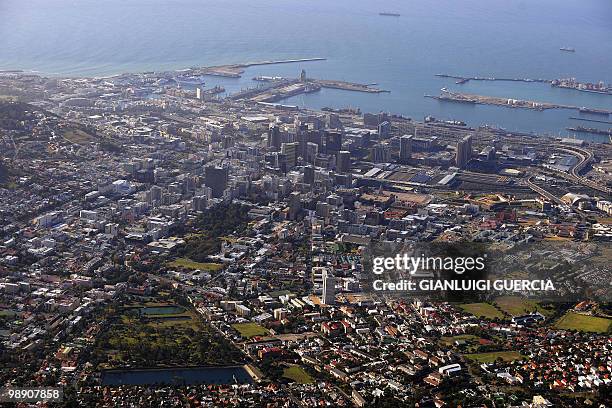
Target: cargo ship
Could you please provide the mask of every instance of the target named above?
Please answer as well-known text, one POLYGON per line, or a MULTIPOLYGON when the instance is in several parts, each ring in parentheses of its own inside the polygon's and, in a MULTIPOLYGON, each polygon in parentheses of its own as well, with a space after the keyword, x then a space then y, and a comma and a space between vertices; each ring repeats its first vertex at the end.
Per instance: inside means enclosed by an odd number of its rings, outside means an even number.
POLYGON ((462 126, 460 127, 466 126, 466 123, 462 121, 454 120, 439 120, 432 116, 426 116, 424 119, 425 123, 437 123, 449 125, 454 126, 462 126))
POLYGON ((175 82, 176 82, 181 85, 199 86, 203 86, 205 83, 203 77, 199 76, 179 76, 173 78, 175 82))
POLYGON ((251 78, 255 81, 265 82, 278 81, 284 80, 284 78, 279 76, 257 76, 253 78, 251 78))
POLYGON ((592 93, 608 95, 612 95, 612 85, 608 84, 606 85, 603 80, 596 83, 580 82, 573 78, 563 78, 561 79, 555 79, 551 81, 551 86, 554 87, 569 89, 573 89, 578 91, 592 93))
POLYGON ((378 14, 381 16, 385 16, 396 17, 400 17, 401 15, 397 13, 382 12, 378 14))
POLYGON ((561 47, 560 49, 561 51, 570 52, 575 52, 575 49, 570 47, 561 47))

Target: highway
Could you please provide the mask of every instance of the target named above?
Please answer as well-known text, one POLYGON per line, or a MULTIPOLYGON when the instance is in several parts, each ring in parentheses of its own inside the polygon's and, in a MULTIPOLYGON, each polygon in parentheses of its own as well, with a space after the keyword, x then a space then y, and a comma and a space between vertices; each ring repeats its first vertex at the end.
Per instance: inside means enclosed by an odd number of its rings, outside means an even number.
POLYGON ((527 186, 537 193, 544 197, 550 201, 562 206, 566 207, 566 204, 557 197, 534 183, 533 183, 532 179, 535 177, 533 175, 525 179, 527 186))
POLYGON ((592 181, 580 176, 580 172, 590 163, 593 161, 594 157, 593 153, 587 150, 576 147, 557 147, 556 149, 573 155, 579 157, 579 162, 569 170, 569 174, 562 172, 558 172, 564 175, 572 181, 576 182, 590 188, 604 193, 608 195, 612 193, 612 189, 600 185, 592 181))

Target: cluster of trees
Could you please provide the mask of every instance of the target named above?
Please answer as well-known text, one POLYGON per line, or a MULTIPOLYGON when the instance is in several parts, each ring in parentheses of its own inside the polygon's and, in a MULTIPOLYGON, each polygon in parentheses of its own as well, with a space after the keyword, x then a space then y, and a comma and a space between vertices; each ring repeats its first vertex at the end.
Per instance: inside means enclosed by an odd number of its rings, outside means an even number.
POLYGON ((242 354, 223 338, 209 329, 201 326, 187 327, 183 323, 167 326, 157 326, 151 325, 134 317, 130 316, 125 324, 118 324, 110 330, 100 334, 96 347, 97 352, 92 360, 99 362, 107 360, 103 356, 109 350, 114 350, 117 354, 114 362, 127 363, 141 367, 152 367, 160 365, 221 365, 233 362, 242 362, 242 354))
POLYGON ((207 211, 196 220, 193 225, 194 229, 199 235, 190 238, 182 249, 180 255, 198 262, 206 262, 209 256, 218 253, 221 248, 221 242, 220 237, 234 233, 241 233, 245 231, 249 220, 248 215, 249 207, 241 204, 229 204, 216 206, 207 211))
POLYGON ((10 102, 0 101, 0 128, 11 130, 17 130, 23 128, 22 122, 32 118, 32 114, 27 111, 33 110, 31 106, 27 104, 19 102, 10 102))

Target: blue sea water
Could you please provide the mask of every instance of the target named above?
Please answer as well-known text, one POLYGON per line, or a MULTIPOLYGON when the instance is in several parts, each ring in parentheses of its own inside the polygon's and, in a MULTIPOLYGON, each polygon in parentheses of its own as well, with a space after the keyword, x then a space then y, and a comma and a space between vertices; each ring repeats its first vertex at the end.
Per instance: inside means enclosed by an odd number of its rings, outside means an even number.
POLYGON ((0 0, 0 69, 25 69, 50 75, 97 76, 152 70, 163 70, 270 59, 325 57, 326 61, 249 68, 242 79, 209 78, 208 85, 222 84, 230 92, 255 85, 251 78, 257 75, 297 76, 303 68, 311 77, 373 83, 392 92, 375 95, 325 89, 320 92, 291 98, 284 103, 308 107, 358 107, 365 111, 388 111, 419 119, 426 115, 467 121, 470 125, 488 124, 515 130, 553 134, 567 134, 566 127, 586 124, 568 120, 578 112, 554 110, 542 112, 446 103, 424 98, 423 94, 437 94, 442 86, 463 92, 560 103, 612 110, 612 97, 553 88, 545 84, 494 82, 473 82, 456 86, 455 81, 434 77, 436 73, 485 76, 543 78, 575 77, 582 81, 604 81, 612 84, 612 2, 608 0, 320 0, 42 0, 0 0), (401 13, 401 17, 382 17, 379 12, 401 13), (559 51, 562 46, 575 47, 575 54, 559 51))

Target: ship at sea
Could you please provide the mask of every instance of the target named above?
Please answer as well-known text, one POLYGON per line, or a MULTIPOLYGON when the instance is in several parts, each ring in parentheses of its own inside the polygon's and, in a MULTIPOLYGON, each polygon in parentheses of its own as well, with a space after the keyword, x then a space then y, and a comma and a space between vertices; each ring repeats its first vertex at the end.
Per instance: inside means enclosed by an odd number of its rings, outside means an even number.
POLYGON ((424 118, 424 122, 427 123, 434 123, 447 125, 452 126, 456 126, 465 127, 466 123, 462 121, 454 120, 439 120, 434 117, 430 115, 424 118))
POLYGON ((381 16, 385 16, 396 17, 400 17, 401 15, 397 13, 382 12, 378 14, 381 16))
POLYGON ((570 52, 575 52, 575 49, 571 47, 561 47, 560 49, 561 51, 570 52))
POLYGON ((178 76, 173 78, 173 79, 176 83, 180 85, 193 86, 203 86, 205 83, 204 78, 201 76, 178 76))
POLYGON ((600 81, 597 83, 582 83, 578 81, 574 78, 563 78, 561 79, 555 79, 551 81, 551 86, 560 88, 573 89, 582 92, 601 94, 608 95, 612 95, 612 84, 605 84, 604 81, 600 81))
POLYGON ((284 78, 279 76, 257 76, 252 78, 255 81, 265 82, 278 81, 284 80, 284 78))

